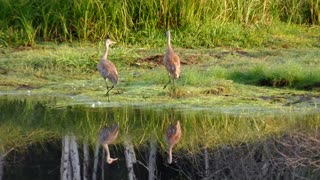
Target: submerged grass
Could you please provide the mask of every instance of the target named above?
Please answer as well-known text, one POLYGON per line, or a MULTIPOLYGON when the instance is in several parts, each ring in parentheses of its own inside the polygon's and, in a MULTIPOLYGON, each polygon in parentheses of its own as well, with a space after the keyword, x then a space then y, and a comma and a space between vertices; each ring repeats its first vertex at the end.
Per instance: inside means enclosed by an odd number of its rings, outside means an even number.
POLYGON ((57 100, 56 98, 45 100, 34 99, 30 97, 21 99, 1 97, 0 107, 1 111, 0 136, 2 152, 6 152, 13 148, 17 150, 22 149, 30 144, 37 142, 42 142, 54 139, 59 139, 66 134, 75 134, 80 142, 86 139, 94 146, 97 141, 97 136, 100 128, 105 124, 109 125, 114 123, 118 123, 120 128, 119 136, 115 144, 123 143, 128 138, 132 140, 133 144, 137 147, 144 146, 151 140, 156 139, 157 144, 164 150, 167 146, 164 140, 164 133, 169 124, 173 123, 180 120, 182 128, 182 138, 176 148, 192 153, 196 153, 205 148, 214 148, 226 145, 237 146, 238 144, 259 141, 272 136, 277 136, 285 133, 298 132, 312 132, 318 130, 320 123, 320 117, 318 113, 299 113, 277 112, 277 114, 249 112, 244 111, 237 114, 215 113, 211 111, 186 109, 164 108, 159 109, 134 106, 102 108, 92 108, 81 106, 72 106, 60 107, 56 105, 57 100))

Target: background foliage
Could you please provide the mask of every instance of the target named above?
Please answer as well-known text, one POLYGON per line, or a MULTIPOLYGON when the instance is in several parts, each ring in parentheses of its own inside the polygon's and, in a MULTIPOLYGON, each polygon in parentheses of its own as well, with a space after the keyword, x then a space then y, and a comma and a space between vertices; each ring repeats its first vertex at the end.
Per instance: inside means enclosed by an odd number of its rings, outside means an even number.
POLYGON ((76 40, 83 42, 96 42, 109 37, 122 42, 132 44, 157 44, 167 28, 175 31, 180 41, 176 42, 182 46, 214 46, 234 44, 235 40, 239 45, 254 46, 266 46, 265 41, 254 36, 261 36, 265 39, 261 33, 282 25, 320 25, 320 19, 319 0, 197 0, 117 0, 72 0, 68 1, 60 0, 43 1, 33 0, 0 0, 1 13, 0 18, 0 46, 9 46, 14 44, 31 46, 40 41, 72 42, 76 40))

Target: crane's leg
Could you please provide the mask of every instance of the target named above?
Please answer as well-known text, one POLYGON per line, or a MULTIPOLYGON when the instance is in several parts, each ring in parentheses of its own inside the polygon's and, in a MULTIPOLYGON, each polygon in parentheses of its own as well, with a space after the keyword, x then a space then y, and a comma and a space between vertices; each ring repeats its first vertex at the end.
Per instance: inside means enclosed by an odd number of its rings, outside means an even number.
POLYGON ((176 82, 175 84, 175 78, 173 76, 173 88, 175 91, 175 86, 176 82))
POLYGON ((165 89, 167 86, 171 81, 171 77, 169 75, 169 80, 165 85, 163 89, 165 89))
POLYGON ((107 89, 107 91, 106 95, 108 98, 108 102, 110 102, 109 96, 109 92, 114 88, 114 85, 111 86, 111 87, 107 89))
POLYGON ((105 82, 107 89, 106 95, 108 98, 108 102, 110 102, 109 96, 109 92, 112 88, 113 90, 114 85, 111 87, 109 87, 106 79, 105 78, 105 82))
POLYGON ((106 79, 105 78, 105 83, 108 91, 109 87, 108 84, 106 79))

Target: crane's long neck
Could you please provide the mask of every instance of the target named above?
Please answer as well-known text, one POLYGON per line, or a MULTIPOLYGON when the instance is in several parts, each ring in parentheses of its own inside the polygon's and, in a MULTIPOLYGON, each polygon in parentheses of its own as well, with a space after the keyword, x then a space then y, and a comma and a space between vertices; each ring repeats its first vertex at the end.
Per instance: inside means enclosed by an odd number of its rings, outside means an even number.
POLYGON ((104 148, 105 148, 106 152, 107 155, 106 160, 108 164, 112 164, 113 162, 118 160, 118 158, 111 158, 110 156, 110 152, 108 146, 108 144, 103 144, 104 148))
POLYGON ((102 58, 103 59, 107 59, 108 54, 109 46, 110 45, 106 44, 105 52, 102 58))
POLYGON ((110 152, 108 146, 108 144, 103 144, 104 147, 106 151, 107 157, 106 156, 107 159, 107 163, 110 158, 110 152))
POLYGON ((173 146, 171 144, 169 147, 169 153, 168 151, 169 155, 168 162, 170 165, 172 162, 172 150, 173 146))
POLYGON ((171 38, 170 33, 167 33, 167 47, 170 48, 171 48, 171 38))

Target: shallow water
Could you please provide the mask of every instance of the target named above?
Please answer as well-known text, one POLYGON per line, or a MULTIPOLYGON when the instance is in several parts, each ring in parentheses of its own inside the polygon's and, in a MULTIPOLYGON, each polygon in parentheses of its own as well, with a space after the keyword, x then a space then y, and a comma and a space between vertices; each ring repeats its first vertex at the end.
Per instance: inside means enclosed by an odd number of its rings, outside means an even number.
MULTIPOLYGON (((135 176, 139 179, 147 179, 148 175, 147 167, 150 142, 155 142, 157 149, 157 178, 162 179, 199 179, 205 176, 203 166, 197 163, 202 163, 204 149, 208 149, 213 160, 217 160, 215 153, 217 149, 224 152, 231 148, 235 149, 232 153, 236 154, 243 151, 233 147, 243 144, 254 144, 258 141, 263 142, 275 135, 285 134, 305 126, 311 129, 318 129, 319 121, 309 125, 308 117, 302 116, 310 114, 319 120, 318 110, 308 111, 295 110, 283 112, 274 110, 264 110, 260 108, 233 107, 223 109, 197 108, 180 108, 126 104, 95 102, 85 97, 77 97, 76 101, 72 97, 50 96, 34 96, 30 94, 21 95, 15 94, 9 94, 0 96, 0 126, 1 154, 5 156, 3 178, 9 179, 59 179, 62 153, 62 139, 67 135, 76 137, 81 163, 83 159, 83 145, 86 140, 89 144, 90 154, 89 178, 91 178, 93 166, 94 152, 96 147, 98 132, 105 124, 110 125, 114 123, 119 123, 119 136, 114 145, 110 145, 111 155, 120 159, 112 165, 102 164, 102 149, 100 145, 98 176, 100 180, 103 173, 105 179, 126 179, 128 171, 126 167, 126 159, 124 155, 125 142, 130 142, 134 147, 137 161, 134 166, 135 176), (167 126, 179 120, 181 122, 182 130, 182 139, 174 149, 174 163, 170 165, 166 163, 167 157, 167 146, 164 140, 164 134, 167 126), (299 118, 301 115, 303 120, 307 119, 306 122, 301 122, 299 118)), ((241 177, 241 173, 237 176, 231 173, 232 169, 220 171, 223 175, 216 177, 241 177)), ((214 173, 220 168, 215 166, 214 173)), ((287 174, 285 169, 280 175, 287 174)))

